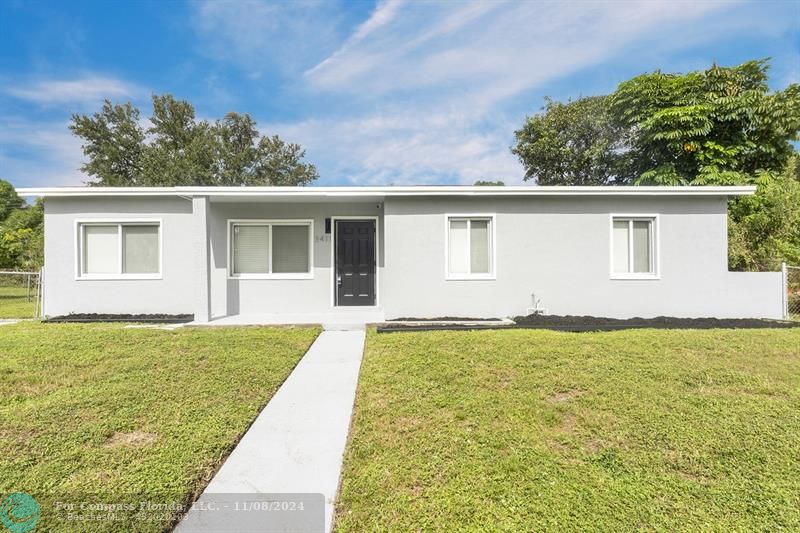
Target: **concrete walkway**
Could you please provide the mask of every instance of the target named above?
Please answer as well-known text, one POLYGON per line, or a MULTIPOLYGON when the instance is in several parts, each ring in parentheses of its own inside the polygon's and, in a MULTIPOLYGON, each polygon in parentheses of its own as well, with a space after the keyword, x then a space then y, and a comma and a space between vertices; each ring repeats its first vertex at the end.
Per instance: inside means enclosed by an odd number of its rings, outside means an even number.
MULTIPOLYGON (((349 428, 365 337, 365 331, 324 331, 316 340, 291 374, 260 414, 212 480, 198 502, 202 502, 219 493, 321 493, 324 497, 324 531, 331 531, 333 510, 349 428)), ((203 524, 203 512, 192 509, 176 530, 182 533, 212 530, 203 524)), ((238 531, 236 523, 231 523, 232 531, 238 531)))

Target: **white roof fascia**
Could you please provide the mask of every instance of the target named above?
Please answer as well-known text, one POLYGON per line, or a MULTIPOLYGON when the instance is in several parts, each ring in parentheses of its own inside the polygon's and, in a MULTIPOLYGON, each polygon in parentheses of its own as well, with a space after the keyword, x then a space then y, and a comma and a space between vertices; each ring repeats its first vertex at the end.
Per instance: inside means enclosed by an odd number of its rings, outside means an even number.
POLYGON ((754 194, 756 186, 432 186, 392 187, 268 187, 65 187, 19 188, 16 193, 24 197, 131 197, 164 196, 261 197, 312 197, 316 198, 335 197, 409 197, 462 196, 485 197, 604 196, 741 196, 754 194))

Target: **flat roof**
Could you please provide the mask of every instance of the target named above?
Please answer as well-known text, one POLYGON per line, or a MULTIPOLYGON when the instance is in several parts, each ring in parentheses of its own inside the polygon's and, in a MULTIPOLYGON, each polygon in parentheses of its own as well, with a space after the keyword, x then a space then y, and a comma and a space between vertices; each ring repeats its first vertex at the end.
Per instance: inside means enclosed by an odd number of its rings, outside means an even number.
POLYGON ((175 196, 182 197, 208 196, 214 198, 232 198, 236 197, 289 199, 294 198, 310 199, 347 198, 379 199, 390 197, 533 197, 556 196, 716 196, 725 197, 750 195, 756 191, 756 186, 532 186, 386 186, 376 187, 260 186, 212 187, 93 187, 89 186, 69 187, 21 188, 16 192, 23 197, 142 197, 146 196, 163 197, 175 196))

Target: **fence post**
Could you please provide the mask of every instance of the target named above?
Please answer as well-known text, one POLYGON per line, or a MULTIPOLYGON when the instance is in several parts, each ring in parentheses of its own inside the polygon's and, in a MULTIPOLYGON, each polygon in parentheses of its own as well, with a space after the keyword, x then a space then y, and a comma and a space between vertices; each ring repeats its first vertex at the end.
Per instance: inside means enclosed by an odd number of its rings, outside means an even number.
POLYGON ((42 318, 43 312, 44 295, 43 288, 43 277, 44 271, 43 267, 40 267, 38 275, 37 292, 37 304, 35 310, 35 318, 42 318))
POLYGON ((782 290, 783 318, 788 320, 789 316, 788 301, 789 290, 788 281, 788 268, 786 262, 782 262, 781 266, 782 280, 782 290))

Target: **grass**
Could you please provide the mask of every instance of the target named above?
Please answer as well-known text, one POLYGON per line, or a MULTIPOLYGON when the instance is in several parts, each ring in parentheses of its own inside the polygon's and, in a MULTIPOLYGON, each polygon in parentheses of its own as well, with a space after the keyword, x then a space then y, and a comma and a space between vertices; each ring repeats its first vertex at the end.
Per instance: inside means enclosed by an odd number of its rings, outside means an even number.
POLYGON ((0 318, 31 318, 34 316, 35 296, 35 290, 32 292, 32 299, 28 301, 27 290, 25 286, 4 286, 0 288, 0 318))
POLYGON ((732 531, 800 530, 800 330, 634 330, 604 333, 570 333, 520 330, 505 331, 369 334, 336 516, 337 531, 476 531, 693 530, 732 531))
POLYGON ((134 511, 120 511, 117 522, 69 523, 53 507, 55 501, 183 503, 203 489, 217 467, 309 347, 318 333, 316 328, 183 328, 172 331, 149 329, 125 329, 121 324, 73 325, 28 323, 0 326, 0 497, 20 490, 32 495, 40 502, 43 514, 35 531, 77 530, 88 531, 162 531, 172 520, 166 512, 152 522, 141 521, 134 511))

